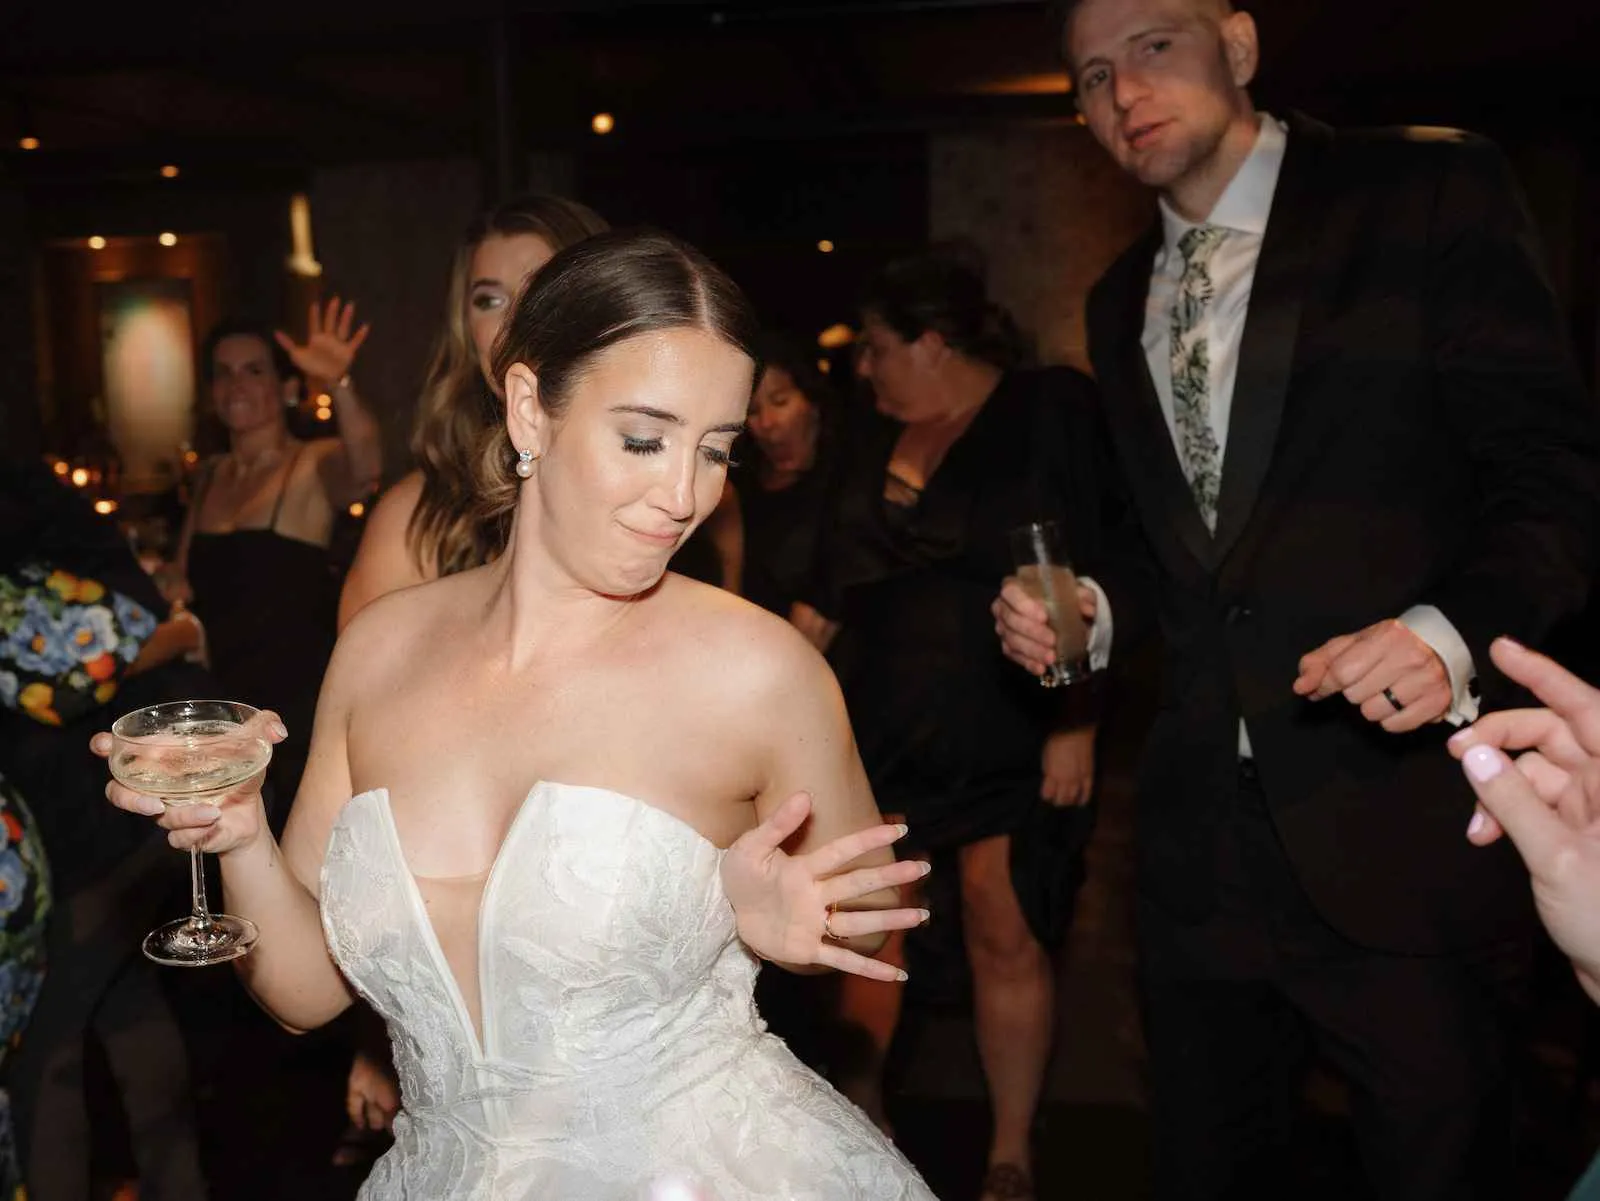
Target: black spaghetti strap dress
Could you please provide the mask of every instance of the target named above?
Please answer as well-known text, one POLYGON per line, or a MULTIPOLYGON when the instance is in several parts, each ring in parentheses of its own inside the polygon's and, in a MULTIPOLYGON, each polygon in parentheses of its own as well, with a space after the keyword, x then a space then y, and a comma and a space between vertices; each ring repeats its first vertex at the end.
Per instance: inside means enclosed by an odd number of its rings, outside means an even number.
MULTIPOLYGON (((193 608, 204 624, 212 668, 227 697, 278 712, 290 734, 276 749, 267 775, 269 817, 275 828, 281 828, 305 764, 318 690, 336 638, 338 579, 326 548, 278 532, 276 526, 301 448, 286 473, 267 526, 220 533, 194 532, 189 548, 188 575, 194 598, 193 608)), ((193 503, 199 507, 212 480, 208 472, 193 503)))

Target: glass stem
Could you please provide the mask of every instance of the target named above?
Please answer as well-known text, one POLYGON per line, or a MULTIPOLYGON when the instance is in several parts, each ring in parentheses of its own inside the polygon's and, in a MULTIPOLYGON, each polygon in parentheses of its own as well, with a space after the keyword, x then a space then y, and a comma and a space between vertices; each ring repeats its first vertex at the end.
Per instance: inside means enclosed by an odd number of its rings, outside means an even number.
POLYGON ((192 898, 192 920, 196 925, 208 927, 212 924, 206 896, 203 865, 201 851, 191 847, 190 855, 192 898))

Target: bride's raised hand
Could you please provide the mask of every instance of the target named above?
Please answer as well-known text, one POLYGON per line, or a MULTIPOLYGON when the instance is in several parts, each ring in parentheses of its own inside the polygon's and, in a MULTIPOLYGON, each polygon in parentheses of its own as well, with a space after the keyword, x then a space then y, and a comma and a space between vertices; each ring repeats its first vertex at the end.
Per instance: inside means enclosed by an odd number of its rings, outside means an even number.
POLYGON ((914 882, 926 874, 929 865, 913 860, 847 870, 850 864, 869 853, 889 846, 905 834, 905 826, 884 824, 846 835, 802 855, 789 855, 782 846, 801 826, 811 811, 811 795, 800 791, 786 800, 767 819, 734 842, 725 853, 721 867, 722 886, 734 910, 739 937, 763 959, 798 966, 822 966, 883 981, 905 980, 905 972, 851 948, 848 940, 865 939, 877 944, 888 931, 913 928, 927 919, 927 911, 919 908, 849 908, 847 903, 914 882))
MULTIPOLYGON (((264 771, 235 789, 197 804, 167 806, 158 797, 138 792, 112 779, 106 785, 106 798, 120 810, 157 818, 157 824, 169 831, 169 845, 182 851, 197 848, 204 852, 221 854, 253 842, 267 830, 261 793, 264 771)), ((251 719, 249 726, 259 726, 259 735, 272 745, 282 741, 288 733, 276 713, 264 710, 251 719)), ((90 749, 97 757, 108 758, 114 746, 111 734, 101 731, 90 738, 90 749)))

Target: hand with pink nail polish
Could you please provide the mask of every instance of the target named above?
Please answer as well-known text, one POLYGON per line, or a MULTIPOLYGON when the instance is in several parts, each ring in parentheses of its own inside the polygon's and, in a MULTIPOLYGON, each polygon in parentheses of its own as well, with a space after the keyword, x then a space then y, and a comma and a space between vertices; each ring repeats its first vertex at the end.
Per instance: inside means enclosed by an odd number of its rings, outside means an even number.
POLYGON ((1548 708, 1504 711, 1486 716, 1450 739, 1450 750, 1461 762, 1480 802, 1467 834, 1479 846, 1496 840, 1502 831, 1511 838, 1529 869, 1539 915, 1556 943, 1572 960, 1581 984, 1593 999, 1600 1003, 1600 692, 1547 658, 1502 638, 1491 647, 1491 659, 1510 678, 1530 689, 1548 708), (1522 751, 1513 762, 1507 751, 1522 751))

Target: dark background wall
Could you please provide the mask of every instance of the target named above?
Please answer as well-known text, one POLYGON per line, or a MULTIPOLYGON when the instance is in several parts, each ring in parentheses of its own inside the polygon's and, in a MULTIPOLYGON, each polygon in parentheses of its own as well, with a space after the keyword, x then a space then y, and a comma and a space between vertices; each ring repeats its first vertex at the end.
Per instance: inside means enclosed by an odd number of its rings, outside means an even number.
MULTIPOLYGON (((165 229, 213 248, 198 266, 182 253, 143 259, 147 269, 196 271, 196 326, 220 311, 248 311, 300 331, 308 297, 341 293, 374 325, 357 373, 385 422, 391 475, 403 468, 410 409, 439 320, 450 247, 477 206, 526 185, 575 194, 618 224, 653 223, 699 242, 744 284, 769 322, 807 337, 853 314, 853 300, 867 271, 932 237, 967 237, 987 255, 993 289, 1036 334, 1047 359, 1083 363, 1082 304, 1088 285, 1147 218, 1151 201, 1119 176, 1074 119, 1040 2, 662 3, 390 3, 378 24, 356 11, 283 0, 268 13, 211 12, 204 21, 160 29, 128 12, 107 18, 89 43, 63 11, 0 12, 0 114, 0 371, 8 442, 70 454, 86 434, 98 351, 84 320, 62 318, 66 280, 110 269, 82 244, 90 234, 138 241, 165 229), (290 196, 309 195, 320 279, 288 272, 290 196), (616 112, 616 132, 597 138, 587 122, 600 109, 616 112), (179 179, 160 179, 158 165, 181 163, 179 179), (38 151, 18 147, 28 130, 42 139, 38 151)), ((1595 369, 1600 149, 1588 123, 1600 82, 1584 64, 1600 6, 1529 0, 1515 8, 1451 0, 1332 0, 1258 7, 1266 61, 1257 96, 1275 112, 1298 106, 1333 122, 1460 124, 1500 139, 1526 187, 1586 371, 1595 369)))

